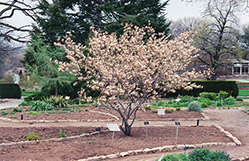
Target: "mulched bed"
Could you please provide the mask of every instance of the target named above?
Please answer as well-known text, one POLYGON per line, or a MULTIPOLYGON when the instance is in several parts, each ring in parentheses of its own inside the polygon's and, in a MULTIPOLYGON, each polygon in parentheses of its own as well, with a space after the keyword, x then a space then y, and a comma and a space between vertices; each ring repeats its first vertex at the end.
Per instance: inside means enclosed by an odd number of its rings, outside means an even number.
MULTIPOLYGON (((25 144, 6 146, 0 146, 0 161, 15 161, 26 160, 49 161, 65 161, 74 160, 100 155, 106 155, 115 153, 120 152, 124 152, 129 150, 133 150, 145 148, 150 148, 168 145, 174 145, 175 141, 175 137, 176 127, 163 126, 165 127, 149 127, 148 130, 148 139, 145 138, 145 128, 139 127, 134 127, 132 130, 132 137, 124 136, 122 132, 116 132, 113 145, 111 142, 112 133, 103 133, 99 135, 78 138, 76 139, 59 141, 49 142, 41 142, 29 144, 25 144)), ((179 127, 179 131, 178 144, 194 144, 212 142, 231 142, 232 140, 224 135, 226 134, 220 132, 217 128, 213 127, 179 127)))
MULTIPOLYGON (((9 113, 8 115, 2 116, 0 114, 0 117, 11 118, 11 119, 20 120, 22 114, 23 116, 24 114, 23 120, 76 120, 80 121, 103 120, 110 120, 114 121, 116 120, 114 117, 107 115, 94 112, 90 112, 89 110, 98 111, 107 113, 112 114, 120 118, 121 118, 119 114, 116 111, 107 109, 102 107, 79 107, 75 108, 71 108, 71 109, 75 109, 79 110, 75 112, 64 111, 60 111, 64 113, 62 113, 54 112, 56 111, 43 112, 39 115, 36 115, 28 114, 28 111, 18 112, 14 114, 10 114, 11 110, 13 109, 9 109, 3 110, 9 113)), ((203 118, 203 114, 202 116, 200 112, 189 111, 185 110, 180 111, 176 111, 172 113, 167 113, 163 116, 157 114, 150 111, 138 110, 137 112, 136 119, 139 120, 159 120, 176 119, 174 120, 181 119, 199 119, 203 118)))
MULTIPOLYGON (((29 132, 38 134, 40 140, 52 138, 59 138, 59 132, 62 131, 68 136, 73 136, 80 135, 84 133, 90 133, 95 132, 95 128, 93 127, 34 127, 30 126, 30 128, 21 128, 1 127, 0 130, 0 143, 17 142, 22 141, 26 141, 27 139, 27 135, 29 132)), ((102 129, 105 130, 107 130, 107 128, 102 129)))

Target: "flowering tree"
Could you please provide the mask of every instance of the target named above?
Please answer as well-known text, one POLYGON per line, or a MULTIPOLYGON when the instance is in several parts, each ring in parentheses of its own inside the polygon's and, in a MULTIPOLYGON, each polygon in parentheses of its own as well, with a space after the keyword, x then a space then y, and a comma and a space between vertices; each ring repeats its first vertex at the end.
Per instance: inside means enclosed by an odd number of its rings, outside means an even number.
MULTIPOLYGON (((185 70, 188 65, 196 56, 197 49, 191 46, 191 40, 189 34, 185 33, 173 40, 168 40, 164 34, 160 34, 160 37, 154 35, 154 29, 150 27, 145 27, 139 28, 130 24, 125 26, 123 34, 119 37, 114 34, 103 33, 92 28, 92 35, 88 47, 77 44, 72 41, 68 35, 62 42, 55 45, 63 47, 67 54, 68 62, 58 62, 60 71, 67 71, 78 77, 79 80, 87 80, 90 88, 100 91, 99 101, 109 108, 111 108, 118 112, 122 118, 122 124, 120 127, 125 135, 131 135, 131 128, 136 118, 136 112, 143 103, 150 99, 154 99, 163 93, 176 90, 180 88, 191 89, 198 86, 189 82, 190 79, 196 79, 204 74, 194 71, 188 71, 185 70)), ((85 97, 88 101, 92 101, 90 97, 86 97, 84 89, 82 89, 80 94, 85 97)))

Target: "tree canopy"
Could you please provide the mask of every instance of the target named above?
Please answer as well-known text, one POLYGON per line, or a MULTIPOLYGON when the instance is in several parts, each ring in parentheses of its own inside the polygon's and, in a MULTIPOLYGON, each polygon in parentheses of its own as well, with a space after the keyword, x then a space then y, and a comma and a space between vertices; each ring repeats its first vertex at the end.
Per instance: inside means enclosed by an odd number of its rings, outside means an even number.
POLYGON ((149 22, 154 28, 156 32, 165 32, 167 35, 169 31, 169 23, 166 21, 164 13, 166 5, 168 4, 168 1, 161 3, 160 0, 115 0, 89 0, 85 1, 71 0, 55 0, 50 3, 46 0, 42 0, 39 4, 40 11, 37 20, 40 32, 44 35, 46 42, 52 44, 59 38, 63 37, 67 32, 71 33, 72 37, 76 42, 80 42, 84 44, 87 40, 90 32, 89 28, 93 25, 98 29, 111 33, 113 32, 122 33, 122 23, 132 23, 138 26, 148 25, 149 22))

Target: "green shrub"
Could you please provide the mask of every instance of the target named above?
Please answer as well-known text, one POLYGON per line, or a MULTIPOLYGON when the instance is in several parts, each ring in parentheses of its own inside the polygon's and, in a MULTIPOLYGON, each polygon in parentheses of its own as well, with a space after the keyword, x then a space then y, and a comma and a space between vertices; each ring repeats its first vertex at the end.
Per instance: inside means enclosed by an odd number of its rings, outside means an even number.
POLYGON ((223 106, 224 102, 222 100, 218 100, 220 101, 217 101, 217 105, 218 107, 223 106))
POLYGON ((67 101, 62 97, 64 96, 52 96, 48 98, 46 98, 45 97, 44 102, 48 103, 57 108, 66 108, 68 106, 67 101))
POLYGON ((215 100, 217 95, 216 93, 212 92, 203 92, 199 94, 201 98, 202 97, 205 98, 209 98, 211 100, 215 100))
POLYGON ((37 100, 41 100, 45 98, 49 97, 49 93, 47 93, 42 91, 38 91, 36 92, 32 95, 29 96, 24 99, 26 102, 29 102, 37 100))
POLYGON ((10 112, 11 116, 12 114, 16 114, 16 112, 12 111, 10 112))
POLYGON ((198 84, 196 85, 200 85, 204 88, 195 88, 192 90, 186 91, 188 90, 179 89, 181 90, 176 90, 176 92, 172 93, 173 92, 165 93, 164 97, 171 98, 169 97, 173 97, 175 98, 179 95, 184 96, 186 95, 191 96, 198 97, 201 92, 211 92, 218 93, 221 91, 225 91, 227 92, 234 97, 237 97, 239 92, 238 87, 236 83, 236 81, 230 81, 212 80, 209 80, 205 81, 193 81, 191 82, 198 84))
POLYGON ((50 104, 43 101, 31 101, 30 111, 43 111, 54 110, 54 107, 50 104))
POLYGON ((157 103, 158 106, 163 106, 164 107, 166 103, 163 101, 158 101, 158 105, 157 103))
POLYGON ((225 91, 219 91, 219 94, 220 98, 221 98, 225 99, 225 98, 229 97, 229 93, 225 91))
POLYGON ((59 132, 59 137, 62 138, 68 136, 62 131, 59 132))
POLYGON ((204 108, 208 107, 208 104, 205 102, 201 102, 200 104, 202 108, 204 108))
POLYGON ((8 112, 2 111, 1 114, 3 116, 8 115, 8 112))
POLYGON ((237 96, 236 101, 243 101, 243 98, 239 97, 238 98, 237 96))
POLYGON ((168 155, 164 157, 163 158, 161 161, 190 161, 188 158, 185 154, 172 154, 168 155))
POLYGON ((27 140, 29 141, 36 140, 34 141, 39 140, 39 135, 35 133, 29 133, 27 136, 27 140))
POLYGON ((235 104, 235 100, 237 100, 233 97, 229 97, 225 99, 224 102, 224 103, 228 105, 232 105, 235 104))
POLYGON ((210 150, 206 149, 195 149, 195 150, 189 153, 188 158, 192 161, 205 161, 209 158, 208 157, 212 152, 210 150))
POLYGON ((21 97, 21 90, 18 84, 0 84, 0 98, 15 98, 20 99, 21 97))
POLYGON ((195 150, 189 153, 188 157, 190 161, 231 161, 231 159, 226 153, 222 152, 211 152, 210 150, 206 149, 195 149, 195 150))
POLYGON ((17 106, 26 106, 31 105, 26 101, 24 101, 17 106))
POLYGON ((189 102, 188 109, 190 111, 196 111, 201 112, 202 110, 201 109, 201 105, 198 103, 200 102, 194 101, 190 103, 189 102))
POLYGON ((29 112, 28 113, 28 114, 35 115, 37 116, 41 114, 41 112, 31 111, 29 112))
POLYGON ((11 110, 14 112, 22 112, 22 110, 23 109, 19 108, 16 107, 11 110))

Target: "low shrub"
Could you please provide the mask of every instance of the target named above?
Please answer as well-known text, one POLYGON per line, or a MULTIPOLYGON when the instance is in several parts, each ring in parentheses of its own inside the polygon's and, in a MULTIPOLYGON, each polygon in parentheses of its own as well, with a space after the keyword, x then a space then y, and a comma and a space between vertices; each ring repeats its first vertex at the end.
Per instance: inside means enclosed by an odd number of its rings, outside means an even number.
POLYGON ((54 107, 50 104, 43 101, 31 101, 31 103, 30 110, 33 111, 43 111, 54 110, 54 107))
POLYGON ((202 108, 204 108, 208 107, 208 104, 205 102, 201 102, 200 104, 202 108))
POLYGON ((26 101, 24 101, 17 106, 26 106, 31 105, 26 101))
POLYGON ((158 109, 156 108, 152 108, 151 111, 153 113, 157 113, 158 109))
POLYGON ((201 106, 199 103, 200 102, 194 101, 190 103, 189 102, 188 109, 190 111, 196 111, 201 112, 202 111, 201 106))
POLYGON ((156 105, 160 106, 165 107, 165 104, 167 104, 163 101, 158 101, 158 104, 156 105))
POLYGON ((59 134, 59 138, 62 138, 68 136, 62 131, 60 131, 59 134))
POLYGON ((23 109, 19 108, 16 107, 11 110, 14 112, 22 112, 22 110, 23 109))
POLYGON ((243 101, 243 98, 239 97, 238 98, 237 96, 236 101, 243 101))
POLYGON ((217 95, 216 93, 212 92, 201 92, 199 95, 201 96, 199 97, 208 98, 211 100, 215 100, 217 95))
POLYGON ((33 141, 39 140, 39 135, 35 133, 29 133, 27 136, 27 140, 30 141, 35 140, 33 141))
POLYGON ((31 111, 29 112, 28 113, 28 114, 35 115, 37 116, 41 114, 41 112, 31 111))
POLYGON ((165 113, 171 113, 175 111, 176 109, 172 107, 165 107, 167 108, 163 108, 165 109, 165 113))
POLYGON ((222 100, 218 100, 220 101, 217 101, 217 106, 220 107, 224 105, 224 102, 222 100))
POLYGON ((231 158, 224 152, 216 151, 218 152, 211 152, 210 150, 206 149, 195 149, 195 150, 189 153, 188 157, 190 161, 231 161, 231 158))
POLYGON ((64 108, 68 107, 67 101, 62 97, 64 96, 51 96, 51 97, 43 99, 44 102, 48 103, 57 108, 64 108))
POLYGON ((225 91, 219 91, 219 95, 221 99, 223 98, 224 99, 228 97, 229 97, 229 93, 225 91))
POLYGON ((225 99, 224 102, 224 103, 228 105, 232 105, 235 104, 235 100, 237 100, 233 97, 229 97, 225 99))
POLYGON ((171 154, 169 155, 168 155, 164 157, 163 158, 161 161, 190 161, 187 156, 188 155, 182 154, 171 154))
POLYGON ((8 115, 8 112, 2 111, 1 114, 3 116, 8 115))
POLYGON ((182 109, 180 107, 176 107, 176 111, 180 111, 182 109))
POLYGON ((9 113, 12 115, 17 113, 13 111, 12 111, 9 113))

